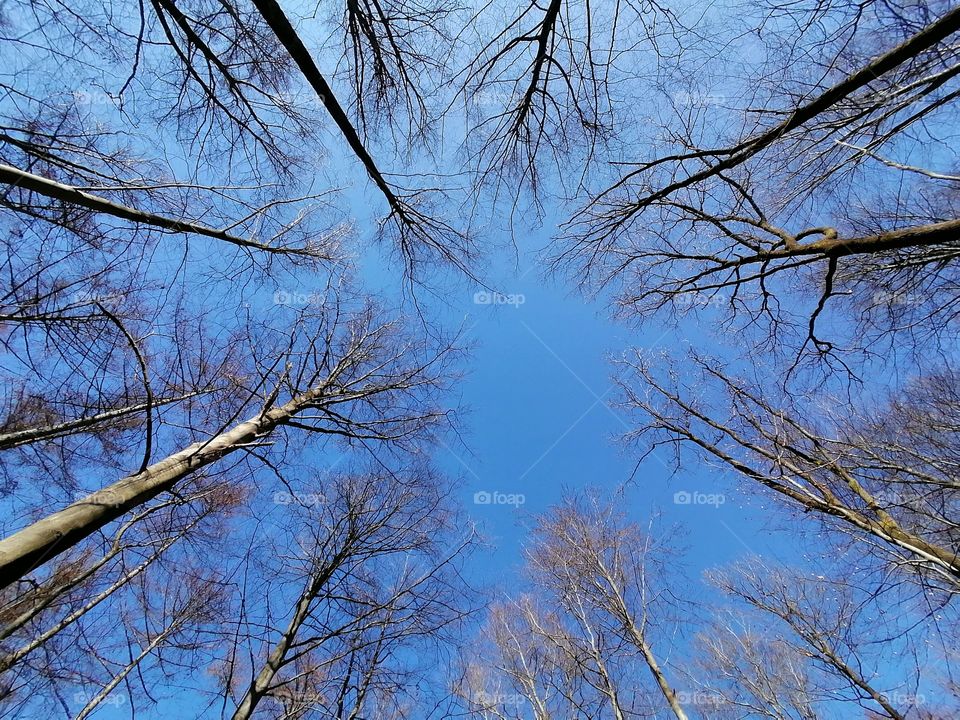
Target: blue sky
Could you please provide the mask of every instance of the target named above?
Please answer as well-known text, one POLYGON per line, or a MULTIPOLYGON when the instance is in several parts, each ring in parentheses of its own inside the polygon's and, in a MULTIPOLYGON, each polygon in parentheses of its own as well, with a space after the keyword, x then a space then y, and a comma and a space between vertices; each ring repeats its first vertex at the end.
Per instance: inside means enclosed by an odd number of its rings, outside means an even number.
MULTIPOLYGON (((636 453, 616 440, 631 428, 631 420, 616 404, 618 396, 611 379, 613 369, 608 358, 630 348, 678 350, 694 328, 636 330, 613 322, 602 300, 593 301, 545 280, 533 256, 522 256, 520 268, 503 268, 493 285, 506 295, 523 295, 523 304, 477 305, 468 287, 461 298, 451 299, 450 316, 462 313, 466 341, 475 342, 468 372, 459 387, 466 412, 462 419, 467 450, 454 446, 440 452, 439 459, 449 472, 463 477, 461 495, 468 512, 493 541, 495 550, 475 563, 477 574, 504 581, 503 570, 517 567, 529 516, 560 500, 564 492, 593 487, 613 492, 633 478, 623 496, 630 514, 642 522, 658 513, 665 525, 680 525, 690 544, 688 559, 693 571, 731 560, 747 551, 770 551, 773 538, 765 530, 760 504, 732 494, 727 479, 710 467, 675 474, 666 450, 646 460, 635 473, 636 453), (524 495, 525 503, 518 507, 505 504, 476 505, 473 493, 482 491, 524 495), (721 505, 675 504, 674 493, 681 491, 725 494, 721 505)), ((530 237, 531 255, 553 228, 543 227, 542 237, 530 237)))
MULTIPOLYGON (((440 292, 415 291, 416 303, 451 332, 459 328, 469 350, 462 379, 454 385, 450 401, 460 405, 460 437, 447 436, 435 456, 441 468, 460 481, 458 495, 466 512, 489 542, 489 549, 471 559, 470 574, 476 583, 510 588, 517 576, 527 529, 533 516, 560 500, 565 493, 592 487, 611 494, 623 489, 624 510, 641 524, 656 517, 661 527, 675 529, 686 542, 686 568, 690 582, 697 583, 702 571, 754 553, 791 562, 799 560, 795 539, 771 532, 763 499, 734 491, 731 475, 711 467, 686 466, 677 474, 668 450, 660 450, 637 467, 638 452, 617 440, 632 428, 631 418, 618 406, 611 358, 634 347, 679 357, 689 345, 714 348, 718 341, 704 319, 691 316, 674 325, 646 324, 642 329, 612 319, 609 299, 585 297, 562 278, 549 277, 541 261, 558 227, 548 210, 546 217, 512 236, 494 220, 482 233, 482 242, 497 249, 482 272, 484 287, 463 277, 447 278, 440 292), (676 504, 674 494, 682 491, 724 495, 720 504, 676 504), (477 504, 474 497, 478 491, 523 497, 523 504, 477 504), (488 303, 492 291, 501 297, 488 303)), ((351 193, 360 231, 359 245, 370 247, 359 265, 364 287, 375 288, 409 311, 412 299, 397 296, 395 267, 383 246, 375 248, 366 218, 377 199, 360 179, 351 193)), ((337 176, 350 176, 348 162, 337 176)))
MULTIPOLYGON (((640 524, 657 517, 661 527, 676 528, 683 542, 688 599, 709 596, 698 582, 702 572, 756 552, 768 562, 802 563, 806 547, 795 533, 779 532, 770 519, 787 526, 783 511, 768 513, 769 502, 711 466, 689 465, 676 475, 666 449, 649 457, 637 468, 637 451, 618 444, 617 439, 635 423, 618 407, 609 358, 635 346, 680 357, 688 344, 711 351, 722 339, 715 337, 706 316, 688 318, 676 325, 645 324, 643 329, 613 321, 606 298, 588 298, 576 292, 563 278, 549 279, 539 258, 557 229, 552 211, 563 215, 567 208, 547 208, 546 217, 511 237, 495 223, 480 232, 477 242, 481 252, 492 254, 478 272, 489 290, 463 276, 443 278, 435 295, 423 289, 415 292, 422 309, 448 330, 462 327, 462 343, 471 347, 462 378, 453 387, 451 402, 461 405, 460 437, 445 436, 435 458, 442 469, 460 481, 455 493, 466 514, 488 540, 488 545, 469 560, 468 576, 475 584, 507 590, 515 588, 525 540, 531 518, 569 493, 588 487, 612 493, 623 487, 622 508, 640 524), (678 504, 677 492, 722 495, 717 504, 678 504), (496 493, 514 503, 476 503, 477 493, 496 493), (510 298, 511 302, 477 302, 477 294, 492 291, 510 298)), ((387 248, 373 244, 373 227, 384 210, 381 197, 371 188, 353 156, 344 156, 335 137, 325 149, 315 186, 321 189, 329 177, 344 185, 345 214, 355 216, 361 285, 366 290, 385 289, 388 302, 409 315, 412 300, 396 291, 401 278, 387 248)), ((266 307, 274 290, 309 294, 326 281, 300 273, 287 284, 265 289, 261 299, 266 307)), ((385 151, 374 154, 386 170, 414 170, 385 151)), ((104 707, 103 718, 128 716, 129 707, 104 707)), ((726 338, 725 357, 735 359, 736 339, 726 338)), ((187 150, 170 143, 168 158, 182 157, 187 150)), ((169 701, 175 710, 192 702, 181 695, 169 701)), ((656 108, 643 107, 636 112, 655 114, 656 108)), ((317 456, 318 466, 329 459, 317 456)))

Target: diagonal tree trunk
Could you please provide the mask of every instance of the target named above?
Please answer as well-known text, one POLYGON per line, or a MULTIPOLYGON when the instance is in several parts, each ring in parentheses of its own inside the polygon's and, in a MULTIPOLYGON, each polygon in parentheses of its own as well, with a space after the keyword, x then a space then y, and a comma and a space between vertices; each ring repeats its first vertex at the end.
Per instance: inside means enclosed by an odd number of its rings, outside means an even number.
POLYGON ((291 248, 265 244, 250 238, 244 238, 230 233, 225 230, 214 228, 184 219, 179 219, 127 206, 52 180, 27 172, 6 164, 0 164, 0 183, 5 183, 13 188, 20 187, 47 197, 125 220, 181 233, 191 233, 225 241, 238 247, 270 253, 316 257, 316 253, 307 248, 291 248))
POLYGON ((369 175, 388 202, 392 212, 403 213, 402 204, 363 143, 358 133, 307 49, 280 5, 276 0, 252 0, 254 5, 287 51, 313 89, 354 153, 361 162, 369 175))
POLYGON ((91 415, 77 418, 50 425, 29 427, 0 434, 0 451, 44 440, 49 440, 76 433, 113 420, 146 412, 152 409, 179 402, 204 394, 210 391, 196 391, 175 397, 157 399, 150 403, 145 402, 112 409, 91 415))
MULTIPOLYGON (((825 112, 858 90, 938 44, 960 30, 960 6, 950 11, 918 33, 861 68, 808 102, 795 108, 786 120, 756 136, 748 139, 736 146, 714 154, 727 156, 706 168, 674 181, 626 206, 626 215, 632 216, 644 208, 683 189, 736 167, 742 164, 779 140, 784 136, 825 112)), ((622 179, 603 194, 624 184, 622 179)), ((637 174, 643 170, 631 172, 627 177, 637 174)))
POLYGON ((342 550, 332 561, 315 572, 297 601, 295 612, 283 634, 271 650, 267 659, 260 671, 251 683, 233 716, 233 720, 248 720, 253 714, 261 699, 266 695, 280 670, 287 661, 287 656, 303 625, 310 613, 311 605, 319 592, 330 579, 334 572, 345 559, 348 553, 342 550))
POLYGON ((172 488, 192 473, 264 437, 280 426, 289 422, 300 412, 316 405, 328 388, 326 381, 305 392, 296 396, 284 405, 263 411, 206 441, 198 442, 151 465, 142 471, 126 477, 40 520, 0 541, 0 588, 6 587, 133 508, 172 488))

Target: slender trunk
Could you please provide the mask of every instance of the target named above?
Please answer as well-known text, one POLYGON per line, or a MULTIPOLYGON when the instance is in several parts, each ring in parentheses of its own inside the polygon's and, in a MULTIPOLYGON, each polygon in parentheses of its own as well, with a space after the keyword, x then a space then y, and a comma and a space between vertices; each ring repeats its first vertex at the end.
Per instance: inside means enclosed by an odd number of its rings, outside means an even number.
POLYGON ((144 412, 151 408, 156 408, 195 397, 205 391, 197 391, 177 397, 153 400, 153 403, 141 403, 113 409, 92 415, 73 419, 47 426, 33 427, 22 429, 0 434, 0 451, 43 440, 48 440, 71 434, 77 431, 92 427, 100 423, 144 412))
POLYGON ((667 680, 643 633, 637 627, 631 620, 629 624, 629 631, 642 655, 647 666, 654 678, 660 690, 670 707, 677 720, 689 720, 680 703, 676 693, 667 680))
POLYGON ((826 641, 816 641, 812 643, 827 659, 835 667, 854 685, 872 698, 887 714, 893 720, 905 720, 903 715, 888 702, 884 695, 871 686, 864 678, 849 665, 843 661, 826 641))
POLYGON ((80 541, 132 509, 171 489, 190 474, 256 441, 292 419, 295 415, 317 401, 326 389, 325 383, 295 397, 284 405, 263 411, 208 440, 195 443, 139 472, 124 478, 28 526, 0 541, 0 588, 8 586, 36 568, 72 547, 80 541))
POLYGON ((266 662, 251 684, 233 716, 233 720, 246 720, 251 717, 260 701, 268 691, 283 664, 288 651, 307 616, 312 598, 305 594, 299 600, 295 614, 281 638, 271 651, 266 662))
POLYGON ((609 608, 613 616, 618 618, 624 625, 634 644, 640 651, 663 696, 677 720, 689 720, 674 690, 660 666, 646 638, 645 634, 638 625, 618 584, 613 573, 608 570, 601 561, 600 568, 604 578, 612 593, 612 604, 609 608))
POLYGON ((240 247, 273 253, 312 255, 309 251, 302 249, 285 248, 268 245, 252 239, 239 237, 225 231, 182 219, 178 219, 138 209, 111 201, 67 185, 27 172, 6 164, 0 164, 0 181, 12 187, 20 187, 50 198, 89 209, 95 212, 109 215, 136 223, 148 225, 176 232, 196 234, 225 241, 240 247))
POLYGON ((100 691, 83 707, 74 720, 85 720, 107 697, 139 664, 145 658, 166 640, 178 627, 182 621, 175 618, 171 624, 151 640, 147 646, 120 672, 114 676, 108 684, 100 691))
POLYGON ((266 662, 252 682, 233 716, 233 720, 246 720, 251 717, 260 701, 269 690, 277 674, 284 664, 287 655, 310 611, 310 607, 320 590, 329 580, 335 570, 346 557, 348 544, 330 562, 313 575, 297 602, 294 614, 280 639, 270 652, 266 662))
POLYGON ((370 177, 387 200, 392 210, 399 212, 402 208, 401 203, 364 145, 358 133, 304 44, 280 5, 276 0, 253 0, 254 5, 293 60, 313 89, 354 153, 362 163, 370 177))
POLYGON ((787 120, 751 139, 746 140, 728 152, 727 156, 707 168, 675 181, 643 198, 631 206, 631 214, 684 188, 740 165, 787 134, 803 125, 878 78, 929 49, 960 30, 960 7, 956 7, 899 45, 858 70, 807 103, 794 109, 787 120))

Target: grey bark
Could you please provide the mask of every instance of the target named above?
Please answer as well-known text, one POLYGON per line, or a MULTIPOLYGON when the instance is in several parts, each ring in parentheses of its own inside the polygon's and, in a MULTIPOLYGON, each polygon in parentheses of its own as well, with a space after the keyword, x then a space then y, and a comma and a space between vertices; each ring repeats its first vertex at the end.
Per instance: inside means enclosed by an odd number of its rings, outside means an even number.
POLYGON ((172 488, 190 474, 265 436, 320 400, 327 388, 325 382, 306 392, 296 396, 284 405, 265 410, 208 440, 198 442, 151 465, 142 471, 128 476, 28 526, 0 541, 0 588, 6 587, 133 508, 172 488))

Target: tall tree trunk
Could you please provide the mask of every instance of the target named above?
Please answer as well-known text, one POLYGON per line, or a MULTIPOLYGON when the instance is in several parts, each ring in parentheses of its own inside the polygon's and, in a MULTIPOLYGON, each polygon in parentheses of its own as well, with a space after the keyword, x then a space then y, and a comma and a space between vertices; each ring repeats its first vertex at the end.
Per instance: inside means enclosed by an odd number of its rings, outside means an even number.
POLYGON ((99 424, 137 414, 144 413, 152 409, 183 401, 203 394, 208 391, 196 391, 175 397, 156 399, 151 403, 145 402, 108 410, 95 414, 77 418, 50 425, 24 428, 0 434, 0 451, 44 440, 51 440, 93 427, 99 424))
POLYGON ((172 488, 190 474, 267 435, 319 400, 327 388, 325 382, 297 396, 284 405, 263 411, 208 440, 195 443, 139 472, 124 478, 36 522, 0 541, 0 588, 6 587, 41 565, 67 550, 80 541, 133 508, 172 488))
POLYGON ((43 196, 136 223, 152 226, 179 233, 191 233, 225 241, 236 246, 270 253, 311 256, 315 254, 304 248, 288 248, 269 245, 250 238, 241 237, 220 229, 189 221, 142 210, 118 203, 38 175, 33 174, 5 164, 0 164, 0 181, 12 187, 21 187, 43 196))
POLYGON ((277 674, 286 661, 286 657, 300 630, 310 613, 310 606, 322 588, 330 579, 333 573, 348 555, 349 542, 328 564, 314 573, 297 602, 295 612, 282 636, 272 649, 265 664, 251 683, 244 697, 233 715, 233 720, 246 720, 251 717, 260 701, 269 690, 277 674))
POLYGON ((339 129, 350 148, 362 163, 367 173, 385 197, 393 211, 402 212, 402 206, 394 191, 376 164, 340 103, 280 5, 276 0, 253 0, 253 4, 297 65, 304 77, 310 84, 339 129))
POLYGON ((668 681, 665 674, 659 664, 643 633, 631 621, 629 629, 636 645, 640 650, 646 664, 677 720, 689 720, 683 708, 675 691, 668 681))

